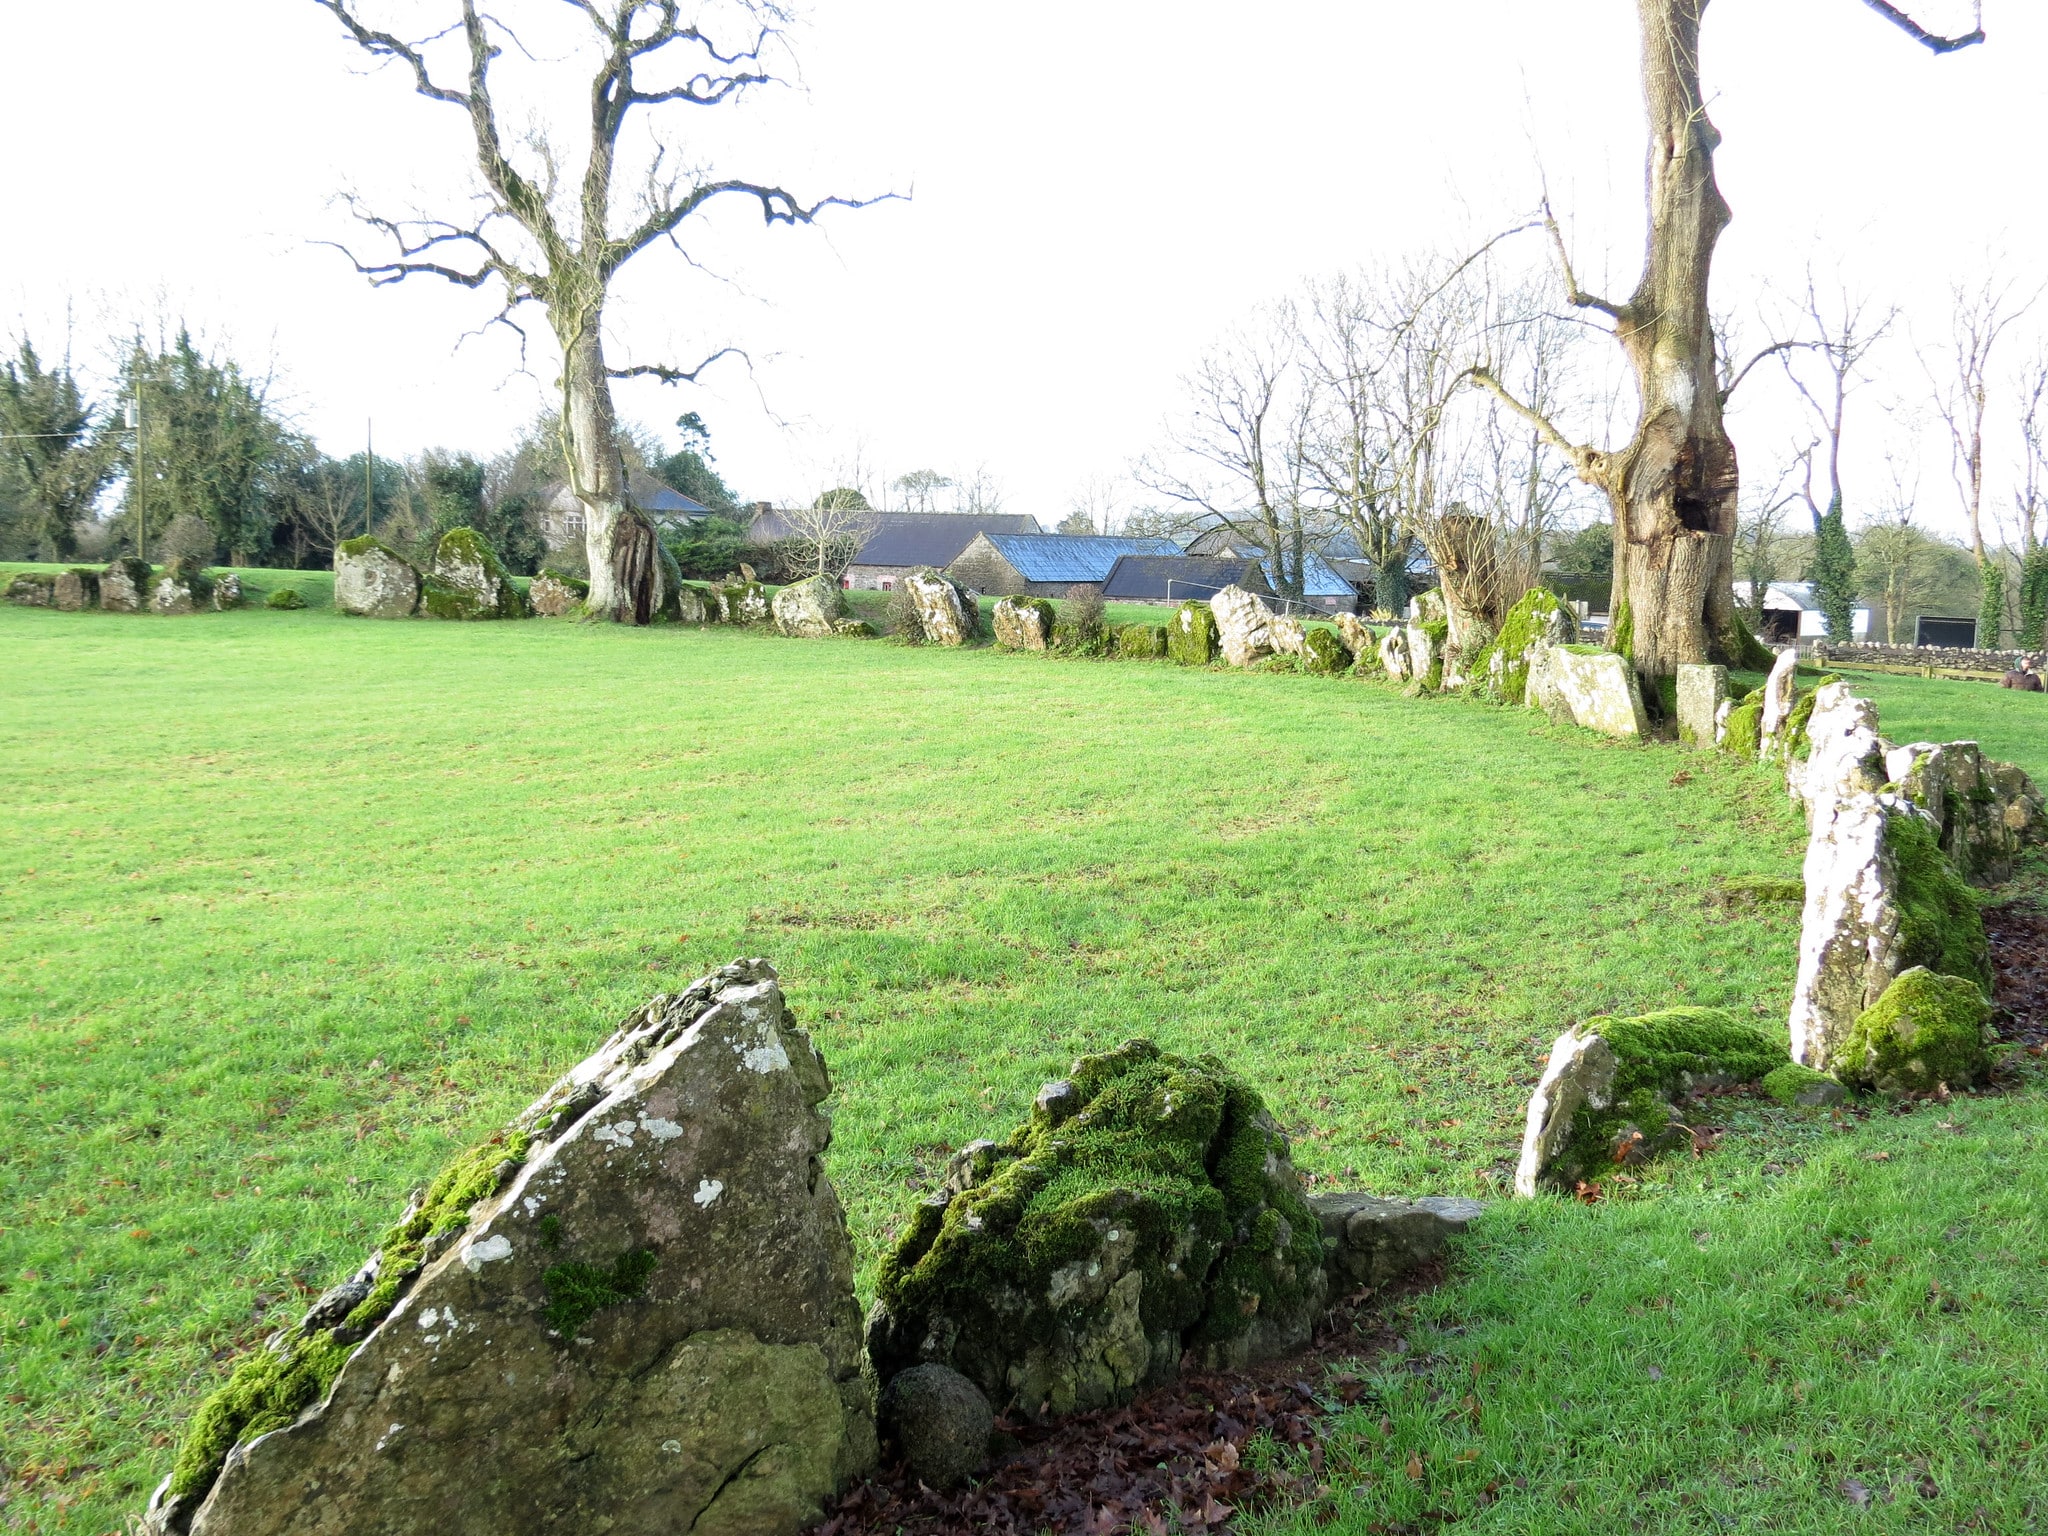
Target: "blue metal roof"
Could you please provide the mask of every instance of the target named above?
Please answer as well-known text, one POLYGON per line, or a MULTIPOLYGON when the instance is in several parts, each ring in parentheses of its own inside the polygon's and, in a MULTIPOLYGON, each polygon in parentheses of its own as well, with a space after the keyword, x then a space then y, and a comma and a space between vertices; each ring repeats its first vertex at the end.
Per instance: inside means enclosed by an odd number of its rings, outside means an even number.
POLYGON ((1069 535, 1009 535, 990 533, 984 536, 1025 581, 1036 583, 1096 583, 1105 581, 1118 558, 1125 555, 1178 556, 1181 550, 1172 539, 1152 537, 1133 538, 1069 535))
MULTIPOLYGON (((1304 598, 1354 598, 1357 591, 1351 583, 1329 566, 1321 556, 1313 552, 1304 552, 1302 564, 1302 594, 1304 598)), ((1283 589, 1274 575, 1271 560, 1261 560, 1261 566, 1276 593, 1283 589)))

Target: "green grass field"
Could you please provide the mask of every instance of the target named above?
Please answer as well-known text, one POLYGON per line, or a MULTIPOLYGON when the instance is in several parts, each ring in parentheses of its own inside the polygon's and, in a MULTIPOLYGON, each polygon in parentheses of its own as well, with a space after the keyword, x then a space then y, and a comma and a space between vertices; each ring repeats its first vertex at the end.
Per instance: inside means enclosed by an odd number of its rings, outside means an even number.
MULTIPOLYGON (((1173 1050, 1217 1050, 1264 1088, 1317 1183, 1404 1193, 1499 1193, 1546 1043, 1572 1019, 1693 1000, 1782 1020, 1793 974, 1796 909, 1726 914, 1708 896, 1725 877, 1796 874, 1804 835, 1778 781, 1726 760, 1601 741, 1520 711, 1406 697, 1377 683, 783 639, 752 632, 342 621, 310 573, 252 573, 259 586, 290 579, 316 607, 167 619, 0 608, 0 1072, 13 1106, 0 1139, 0 1529, 115 1532, 164 1470, 181 1417, 244 1348, 350 1266, 415 1185, 598 1043, 630 1007, 740 953, 769 955, 835 1071, 836 1179, 866 1274, 950 1148, 1006 1129, 1072 1056, 1144 1032, 1173 1050)), ((1657 1169, 1632 1198, 1587 1209, 1546 1201, 1489 1215, 1451 1285, 1414 1306, 1411 1353, 1346 1436, 1331 1496, 1345 1530, 1452 1517, 1492 1531, 1604 1529, 1619 1502, 1651 1528, 1904 1529, 1916 1519, 2021 1531, 2048 1473, 2040 1311, 2048 1295, 2040 1100, 2034 1090, 1871 1123, 1750 1107, 1707 1162, 1657 1169), (1860 1514, 1839 1490, 1847 1476, 1878 1493, 1860 1514)), ((1870 691, 1905 720, 1939 722, 2046 770, 2048 739, 1998 691, 1898 679, 1870 691)))

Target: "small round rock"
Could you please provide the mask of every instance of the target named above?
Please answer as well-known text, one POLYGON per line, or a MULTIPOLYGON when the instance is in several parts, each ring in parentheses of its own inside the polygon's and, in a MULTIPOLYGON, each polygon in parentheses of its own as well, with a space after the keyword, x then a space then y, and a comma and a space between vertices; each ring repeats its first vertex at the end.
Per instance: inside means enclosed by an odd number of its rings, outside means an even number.
POLYGON ((981 1390, 963 1374, 943 1364, 927 1363, 906 1369, 889 1380, 880 1398, 882 1429, 892 1438, 912 1471, 929 1487, 939 1491, 959 1484, 983 1464, 994 1424, 993 1410, 981 1390))

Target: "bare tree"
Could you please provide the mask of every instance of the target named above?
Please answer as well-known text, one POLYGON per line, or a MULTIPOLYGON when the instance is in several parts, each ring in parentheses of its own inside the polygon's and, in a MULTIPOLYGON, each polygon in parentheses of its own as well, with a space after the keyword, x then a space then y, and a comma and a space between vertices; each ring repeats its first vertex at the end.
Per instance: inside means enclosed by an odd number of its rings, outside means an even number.
POLYGON ((1820 434, 1814 452, 1808 455, 1809 470, 1817 466, 1825 475, 1825 498, 1815 497, 1810 471, 1801 492, 1817 524, 1825 507, 1839 512, 1844 505, 1841 463, 1849 397, 1867 380, 1863 370, 1871 352, 1886 338, 1899 317, 1896 307, 1877 308, 1869 299, 1842 289, 1824 296, 1810 269, 1799 323, 1811 332, 1793 351, 1778 343, 1778 360, 1809 411, 1820 434))
POLYGON ((1926 596, 1931 585, 1931 539, 1914 522, 1918 485, 1912 472, 1888 454, 1890 492, 1880 514, 1860 532, 1856 561, 1868 584, 1875 589, 1883 609, 1885 642, 1898 645, 1906 616, 1926 596))
MULTIPOLYGON (((1550 224, 1569 303, 1608 321, 1635 374, 1639 414, 1632 440, 1618 452, 1578 442, 1484 371, 1475 376, 1524 415, 1611 504, 1616 524, 1612 643, 1646 675, 1669 674, 1681 662, 1742 659, 1746 646, 1733 605, 1732 561, 1738 519, 1739 467, 1722 419, 1726 402, 1707 308, 1712 254, 1732 215, 1715 181, 1713 158, 1721 137, 1707 115, 1700 77, 1700 26, 1709 0, 1637 0, 1648 123, 1648 239, 1645 266, 1635 293, 1621 303, 1598 297, 1580 286, 1556 222, 1550 224)), ((1963 36, 1938 37, 1887 0, 1865 0, 1868 6, 1938 54, 1983 41, 1981 25, 1963 36)))
POLYGON ((1936 407, 1949 434, 1952 476, 1970 528, 1972 551, 1981 570, 1987 559, 1983 535, 1983 499, 1985 472, 1985 430, 1989 401, 1989 383, 1991 356, 2002 334, 2030 305, 2012 303, 2009 286, 1993 276, 1975 290, 1959 282, 1952 290, 1951 338, 1945 378, 1923 353, 1922 362, 1933 385, 1936 407))
POLYGON ((980 464, 970 475, 946 483, 953 488, 955 509, 958 513, 977 514, 999 513, 1004 505, 1005 493, 1001 480, 987 464, 980 464))
POLYGON ((1208 526, 1228 529, 1264 550, 1274 589, 1283 597, 1299 598, 1302 592, 1303 510, 1307 479, 1304 448, 1312 410, 1296 362, 1292 306, 1283 305, 1211 350, 1182 382, 1192 400, 1187 417, 1170 431, 1168 452, 1144 459, 1135 472, 1141 484, 1195 512, 1208 526))
POLYGON ((614 219, 622 134, 637 109, 722 106, 773 80, 765 58, 784 13, 770 0, 734 0, 731 20, 740 40, 725 43, 700 19, 685 21, 680 0, 569 0, 588 23, 596 61, 588 86, 588 145, 580 177, 563 187, 558 149, 536 128, 516 154, 501 127, 491 74, 507 43, 521 46, 500 14, 481 12, 475 0, 460 0, 456 21, 419 42, 365 23, 356 0, 313 0, 333 15, 368 56, 409 70, 417 94, 460 111, 469 122, 481 184, 478 209, 470 219, 387 218, 355 205, 356 216, 393 245, 389 260, 350 259, 377 286, 430 275, 469 289, 491 287, 504 299, 497 319, 524 335, 513 316, 527 303, 541 305, 561 354, 561 448, 570 487, 584 506, 592 613, 622 621, 647 623, 663 598, 653 525, 632 504, 611 390, 613 379, 648 376, 669 383, 692 381, 711 363, 738 350, 723 347, 690 369, 652 362, 616 367, 607 359, 603 316, 612 283, 628 262, 658 243, 682 250, 678 230, 715 201, 729 195, 755 199, 766 224, 809 224, 827 206, 861 206, 858 201, 830 196, 807 205, 780 186, 674 168, 681 156, 656 141, 634 208, 622 222, 614 219), (443 50, 457 52, 461 84, 441 59, 443 50))
POLYGON ((781 515, 789 530, 788 541, 795 563, 815 577, 841 577, 862 544, 875 531, 879 520, 863 499, 828 491, 807 507, 786 509, 781 515))
MULTIPOLYGON (((2015 527, 2022 556, 2033 553, 2039 547, 2041 522, 2044 510, 2048 510, 2048 357, 2031 362, 2021 375, 2019 390, 2021 405, 2019 423, 2022 445, 2020 480, 2014 499, 2015 527)), ((1986 559, 1980 543, 1977 548, 1980 568, 1986 559)))
POLYGON ((1741 584, 1738 590, 1746 592, 1747 600, 1738 602, 1752 630, 1760 626, 1769 587, 1787 573, 1784 521, 1788 510, 1800 500, 1800 492, 1792 477, 1809 463, 1810 445, 1766 488, 1754 481, 1739 516, 1735 558, 1741 584))
POLYGON ((901 495, 903 510, 919 513, 928 513, 936 511, 936 492, 953 487, 954 483, 950 478, 932 469, 920 469, 908 472, 891 482, 891 487, 901 495))

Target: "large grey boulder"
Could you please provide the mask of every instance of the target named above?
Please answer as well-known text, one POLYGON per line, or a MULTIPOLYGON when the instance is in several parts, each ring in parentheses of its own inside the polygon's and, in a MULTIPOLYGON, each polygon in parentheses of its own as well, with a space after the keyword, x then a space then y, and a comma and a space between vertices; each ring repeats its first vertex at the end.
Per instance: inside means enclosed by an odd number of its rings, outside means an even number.
POLYGON ((545 569, 530 582, 527 595, 529 603, 535 615, 552 618, 570 617, 581 611, 588 593, 588 582, 573 576, 545 569))
POLYGON ((1255 594, 1231 584, 1210 598, 1209 604, 1217 625, 1222 656, 1232 666, 1247 667, 1274 653, 1276 647, 1272 629, 1274 616, 1265 602, 1255 594))
POLYGON ((1616 737, 1639 738, 1648 735, 1648 723, 1635 668, 1619 653, 1582 647, 1536 643, 1529 648, 1526 704, 1545 711, 1552 719, 1616 737))
POLYGON ((1778 653, 1766 681, 1759 725, 1761 758, 1767 760, 1784 750, 1786 732, 1796 700, 1796 680, 1797 650, 1789 647, 1778 653))
POLYGON ((959 588, 948 578, 930 567, 920 567, 905 575, 902 585, 915 606, 924 643, 950 647, 963 646, 975 631, 976 624, 970 620, 959 588))
POLYGON ((422 586, 420 612, 432 618, 469 621, 525 618, 531 615, 530 604, 487 540, 473 528, 459 527, 444 532, 436 542, 429 578, 422 586))
POLYGON ((879 1401, 881 1429, 921 1481, 931 1488, 943 1490, 960 1483, 980 1467, 987 1456, 995 1415, 986 1397, 971 1380, 946 1365, 927 1363, 902 1371, 890 1379, 879 1401))
POLYGON ((1527 1106, 1524 1133, 1514 1181, 1515 1194, 1526 1199, 1537 1195, 1543 1174, 1554 1164, 1570 1137, 1574 1120, 1581 1107, 1604 1109, 1611 1104, 1618 1063, 1613 1050, 1604 1039, 1584 1025, 1576 1025, 1555 1041, 1547 1065, 1527 1106))
POLYGON ((1809 752, 1802 761, 1787 743, 1786 770, 1789 793, 1805 808, 1809 826, 1828 814, 1836 803, 1853 795, 1875 793, 1888 782, 1877 709, 1839 680, 1824 684, 1815 691, 1805 727, 1809 752))
POLYGON ((1711 750, 1718 745, 1723 717, 1723 707, 1728 701, 1728 669, 1723 665, 1679 664, 1676 677, 1677 712, 1680 743, 1700 750, 1711 750))
POLYGON ((1356 659, 1361 659, 1377 651, 1378 642, 1374 631, 1355 614, 1341 613, 1334 616, 1332 621, 1339 637, 1347 651, 1356 659))
POLYGON ((7 580, 5 595, 8 601, 21 606, 56 607, 56 585, 58 578, 47 573, 22 572, 7 580))
POLYGON ((1442 675, 1440 664, 1443 659, 1439 654, 1431 630, 1422 624, 1410 623, 1403 630, 1408 680, 1427 685, 1433 668, 1437 669, 1439 680, 1442 675))
POLYGON ((1269 621, 1268 630, 1273 649, 1276 654, 1304 656, 1307 650, 1306 629, 1300 619, 1291 615, 1276 615, 1269 621))
POLYGON ((1356 1193, 1310 1195, 1309 1203, 1322 1225, 1332 1295, 1365 1287, 1382 1288, 1410 1276, 1442 1255, 1449 1237, 1462 1233, 1486 1208, 1481 1201, 1451 1197, 1427 1197, 1413 1201, 1356 1193))
POLYGON ((150 607, 153 612, 165 615, 182 615, 191 614, 211 605, 213 584, 198 561, 190 557, 179 557, 158 572, 150 589, 150 607))
POLYGON ((1939 846, 1965 879, 1982 886, 2009 880, 2024 848, 2048 839, 2048 810, 2028 775, 2017 766, 1986 758, 1976 742, 1962 741, 1938 745, 1923 742, 1885 750, 1884 777, 1935 820, 1939 846))
POLYGON ((144 1531, 212 1536, 352 1536, 370 1533, 499 1536, 582 1531, 792 1536, 818 1517, 839 1486, 875 1459, 869 1392, 861 1380, 851 1241, 822 1158, 830 1138, 825 1064, 786 1010, 772 967, 748 959, 650 1002, 503 1132, 454 1166, 386 1237, 378 1257, 244 1365, 242 1373, 296 1369, 331 1381, 306 1392, 303 1409, 239 1423, 232 1391, 200 1411, 176 1471, 152 1500, 144 1531))
POLYGON ((419 572, 398 552, 374 538, 366 536, 342 542, 335 551, 333 566, 335 575, 334 607, 344 615, 378 618, 401 618, 411 616, 419 605, 422 584, 419 572))
POLYGON ((774 626, 785 636, 801 638, 821 638, 833 635, 838 625, 851 615, 838 581, 822 576, 814 576, 779 589, 771 602, 774 626))
POLYGON ((992 619, 995 643, 1002 649, 1043 652, 1049 650, 1055 614, 1051 604, 1045 600, 1005 596, 995 604, 992 619))
POLYGON ((226 611, 240 607, 244 600, 244 592, 239 576, 232 571, 220 572, 213 577, 210 597, 211 605, 216 611, 226 611))
POLYGON ((1028 1122, 1002 1144, 980 1142, 963 1149, 881 1267, 868 1333, 869 1356, 881 1380, 928 1361, 968 1375, 1000 1411, 1038 1420, 1118 1403, 1183 1368, 1232 1369, 1304 1347, 1326 1296, 1321 1227, 1303 1196, 1285 1140, 1255 1091, 1211 1057, 1190 1060, 1135 1041, 1076 1063, 1071 1078, 1042 1089, 1028 1122))
POLYGON ((110 612, 135 613, 144 611, 148 605, 153 573, 148 562, 135 557, 123 557, 112 562, 101 571, 99 604, 102 610, 110 612))
POLYGON ((94 608, 99 605, 99 573, 89 569, 73 568, 58 574, 53 585, 53 605, 60 611, 75 612, 94 608))
POLYGON ((1831 801, 1813 819, 1803 871, 1806 894, 1789 1027, 1791 1059, 1818 1072, 1830 1070, 1859 1013, 1876 1002, 1903 968, 1897 865, 1886 834, 1892 818, 1920 814, 1900 796, 1865 793, 1831 801))

